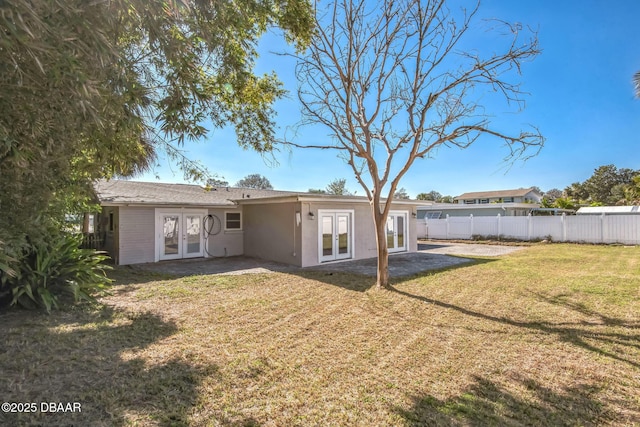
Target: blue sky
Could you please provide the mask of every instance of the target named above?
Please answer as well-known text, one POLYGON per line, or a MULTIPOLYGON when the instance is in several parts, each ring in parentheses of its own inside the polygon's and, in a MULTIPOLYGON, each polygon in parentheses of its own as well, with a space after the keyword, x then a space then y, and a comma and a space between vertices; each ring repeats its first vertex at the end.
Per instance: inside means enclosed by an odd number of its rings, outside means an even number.
MULTIPOLYGON (((640 40, 637 29, 640 0, 538 0, 534 1, 484 0, 480 10, 480 16, 525 24, 537 30, 542 54, 524 66, 520 79, 523 89, 529 93, 524 111, 516 115, 501 116, 496 110, 497 119, 535 125, 546 138, 546 145, 536 157, 506 166, 503 160, 507 152, 501 141, 485 139, 465 150, 441 148, 433 158, 418 161, 400 183, 414 199, 417 193, 435 190, 445 195, 455 196, 465 192, 537 186, 543 190, 562 189, 573 182, 586 180, 599 165, 614 164, 620 168, 640 169, 640 100, 633 97, 632 75, 640 69, 640 40)), ((232 184, 249 174, 258 173, 267 177, 276 189, 299 191, 324 187, 333 179, 346 177, 348 189, 364 194, 349 168, 334 152, 298 149, 276 153, 277 166, 273 166, 256 153, 238 148, 232 129, 213 129, 205 141, 186 144, 184 148, 189 157, 200 160, 207 168, 232 184)), ((261 57, 256 67, 259 73, 275 70, 291 95, 276 105, 280 135, 292 136, 291 126, 296 124, 300 115, 295 93, 297 86, 293 61, 269 52, 283 52, 288 47, 274 34, 267 34, 260 45, 261 57)), ((178 167, 162 160, 156 170, 135 179, 151 181, 159 177, 161 182, 185 182, 178 167)), ((296 141, 307 142, 327 137, 321 127, 303 128, 297 130, 296 141)))

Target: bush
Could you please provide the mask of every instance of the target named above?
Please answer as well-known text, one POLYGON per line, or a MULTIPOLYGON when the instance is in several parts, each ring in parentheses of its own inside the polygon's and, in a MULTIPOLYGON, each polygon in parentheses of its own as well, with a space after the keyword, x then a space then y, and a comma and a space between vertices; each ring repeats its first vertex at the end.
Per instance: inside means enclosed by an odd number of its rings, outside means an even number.
POLYGON ((103 263, 109 256, 91 249, 81 249, 82 235, 61 234, 52 236, 48 241, 35 243, 27 247, 22 253, 18 260, 12 260, 5 256, 5 261, 0 254, 0 296, 9 294, 12 298, 11 303, 27 308, 43 307, 49 312, 52 307, 58 307, 59 297, 66 295, 72 296, 75 302, 83 300, 94 301, 96 296, 105 292, 111 280, 106 277, 105 270, 111 268, 103 263))

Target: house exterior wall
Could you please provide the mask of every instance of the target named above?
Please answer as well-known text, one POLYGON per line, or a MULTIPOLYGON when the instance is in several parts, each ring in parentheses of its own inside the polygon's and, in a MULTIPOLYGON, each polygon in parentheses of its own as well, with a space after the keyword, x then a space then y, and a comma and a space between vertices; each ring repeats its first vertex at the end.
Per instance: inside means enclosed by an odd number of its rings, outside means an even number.
POLYGON ((242 207, 231 207, 223 209, 209 209, 208 214, 213 216, 214 221, 220 221, 219 232, 216 225, 210 223, 206 219, 204 224, 206 237, 208 235, 205 247, 205 257, 213 257, 236 256, 244 254, 244 237, 246 222, 242 207), (225 214, 228 212, 241 212, 242 230, 225 230, 225 214), (210 234, 206 232, 208 226, 213 229, 216 234, 210 234))
MULTIPOLYGON (((354 246, 351 259, 365 259, 377 256, 376 235, 370 205, 363 203, 308 203, 304 202, 303 207, 302 253, 303 257, 301 267, 319 265, 319 219, 318 210, 353 210, 354 218, 354 246), (314 219, 309 219, 309 212, 314 213, 314 219)), ((407 211, 407 251, 412 252, 417 251, 416 220, 411 213, 416 209, 413 205, 393 204, 391 211, 407 211)))
MULTIPOLYGON (((148 207, 122 207, 103 207, 103 212, 114 212, 114 233, 107 232, 107 237, 105 247, 117 264, 122 265, 155 262, 157 248, 155 232, 155 222, 156 206, 148 207)), ((213 235, 209 235, 206 239, 204 257, 236 256, 243 254, 243 236, 244 230, 224 230, 225 212, 242 212, 242 208, 232 207, 228 209, 207 209, 208 214, 214 215, 215 220, 220 222, 220 231, 213 235)), ((163 207, 160 209, 182 209, 179 207, 163 207)), ((190 208, 185 208, 186 213, 190 208)))
POLYGON ((119 256, 118 247, 119 249, 118 229, 119 219, 118 220, 119 207, 103 207, 100 214, 99 229, 103 243, 102 250, 106 251, 115 263, 118 264, 119 256))
POLYGON ((155 262, 155 209, 152 207, 129 207, 121 206, 118 210, 117 234, 118 234, 118 255, 117 264, 122 265, 151 262, 155 262))
MULTIPOLYGON (((301 202, 285 202, 287 203, 255 204, 248 204, 243 206, 244 250, 245 255, 278 262, 302 266, 301 231, 306 226, 308 210, 303 213, 301 202), (300 225, 296 219, 296 212, 300 212, 300 225)), ((317 246, 317 235, 313 240, 317 246)))
MULTIPOLYGON (((319 264, 319 231, 318 210, 346 210, 353 213, 353 238, 352 259, 363 259, 377 256, 375 229, 371 215, 370 207, 367 203, 339 202, 293 202, 249 204, 236 207, 208 209, 207 213, 220 223, 219 231, 214 227, 211 234, 206 238, 205 257, 217 257, 243 255, 305 267, 319 264), (225 230, 226 212, 241 212, 242 230, 225 230), (309 215, 310 211, 314 214, 313 218, 309 215)), ((114 231, 108 234, 105 245, 118 265, 154 262, 156 257, 155 215, 156 207, 121 207, 104 207, 104 213, 114 213, 114 231)), ((394 204, 391 210, 407 212, 407 234, 406 239, 407 251, 417 251, 417 220, 413 216, 416 207, 412 205, 394 204)))

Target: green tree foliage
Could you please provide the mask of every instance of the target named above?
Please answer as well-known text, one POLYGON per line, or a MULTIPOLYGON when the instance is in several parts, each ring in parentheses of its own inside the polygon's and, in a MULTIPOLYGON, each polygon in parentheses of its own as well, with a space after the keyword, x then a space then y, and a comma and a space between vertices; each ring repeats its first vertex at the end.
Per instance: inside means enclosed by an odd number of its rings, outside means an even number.
MULTIPOLYGON (((151 166, 159 149, 181 162, 186 174, 195 178, 203 177, 203 169, 196 163, 186 161, 179 148, 184 139, 200 139, 207 135, 206 122, 217 126, 234 125, 240 146, 267 152, 272 149, 274 128, 272 103, 285 92, 274 74, 258 76, 253 73, 258 38, 271 26, 280 26, 286 39, 302 50, 310 41, 314 20, 309 0, 274 0, 266 3, 249 0, 191 2, 176 0, 153 1, 141 0, 86 1, 82 0, 5 0, 0 2, 0 210, 0 240, 5 243, 0 265, 10 259, 18 262, 29 246, 47 239, 51 229, 59 228, 67 212, 86 209, 93 179, 116 176, 130 176, 151 166)), ((0 269, 0 275, 6 275, 8 269, 0 269)))
POLYGON ((640 174, 640 171, 624 168, 619 169, 614 165, 604 165, 595 169, 593 175, 582 183, 574 183, 565 189, 567 196, 573 199, 576 204, 588 204, 611 205, 621 204, 627 203, 625 199, 625 191, 628 186, 633 184, 633 180, 636 175, 640 174))
POLYGON ((447 196, 442 196, 440 203, 454 203, 454 197, 449 195, 445 195, 447 196))
POLYGON ((346 179, 335 179, 329 183, 326 188, 326 194, 343 195, 352 195, 353 193, 349 191, 346 187, 346 179))
POLYGON ((314 194, 321 194, 344 195, 354 195, 356 192, 352 192, 346 188, 346 179, 339 179, 337 178, 332 181, 323 189, 316 189, 310 188, 307 192, 314 194))
POLYGON ((631 184, 626 187, 625 192, 625 198, 628 204, 633 205, 640 205, 640 174, 634 177, 631 184))
POLYGON ((265 177, 259 174, 251 174, 238 181, 235 186, 237 187, 244 188, 265 189, 269 190, 273 189, 273 187, 269 180, 265 177))
POLYGON ((402 188, 397 189, 394 194, 393 197, 395 199, 410 199, 410 197, 407 192, 405 188, 401 187, 402 188))
POLYGON ((207 186, 212 187, 225 187, 229 186, 229 182, 223 179, 215 178, 208 178, 206 182, 207 186))
POLYGON ((29 308, 38 306, 50 311, 52 307, 58 307, 59 297, 66 294, 76 301, 84 300, 93 301, 94 297, 104 292, 110 280, 105 275, 105 270, 111 267, 101 264, 107 257, 92 250, 79 248, 82 237, 66 234, 53 235, 48 241, 42 241, 28 247, 26 253, 22 254, 22 261, 14 274, 4 276, 0 279, 2 283, 0 298, 10 294, 13 303, 29 308))
POLYGON ((555 201, 563 197, 563 192, 557 188, 553 188, 545 192, 539 191, 543 196, 541 204, 541 208, 550 208, 557 207, 555 201))
POLYGON ((440 202, 442 198, 442 194, 434 190, 431 191, 427 193, 419 193, 416 197, 417 200, 422 200, 429 201, 440 202))
POLYGON ((553 203, 549 206, 542 206, 544 207, 548 207, 564 209, 572 209, 576 210, 578 207, 575 202, 571 198, 565 197, 560 197, 555 199, 553 203))

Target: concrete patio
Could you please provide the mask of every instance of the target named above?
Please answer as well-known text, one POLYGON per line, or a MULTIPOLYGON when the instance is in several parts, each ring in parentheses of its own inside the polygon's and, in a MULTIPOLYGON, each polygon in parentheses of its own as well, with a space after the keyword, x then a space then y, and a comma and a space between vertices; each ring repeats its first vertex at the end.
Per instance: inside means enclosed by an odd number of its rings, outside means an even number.
MULTIPOLYGON (((168 261, 130 266, 132 268, 177 276, 204 275, 223 275, 256 274, 275 272, 321 271, 328 272, 346 272, 371 276, 376 276, 377 259, 373 258, 329 263, 317 266, 303 268, 259 259, 241 256, 230 257, 168 261)), ((511 246, 485 245, 478 244, 420 243, 418 247, 418 252, 394 254, 389 256, 389 273, 391 277, 405 277, 433 270, 438 270, 471 262, 465 255, 472 256, 501 256, 524 248, 511 246)))

